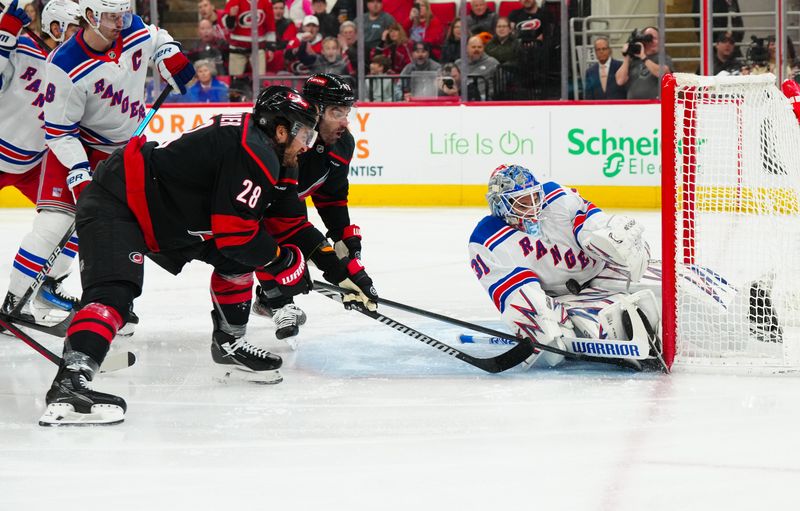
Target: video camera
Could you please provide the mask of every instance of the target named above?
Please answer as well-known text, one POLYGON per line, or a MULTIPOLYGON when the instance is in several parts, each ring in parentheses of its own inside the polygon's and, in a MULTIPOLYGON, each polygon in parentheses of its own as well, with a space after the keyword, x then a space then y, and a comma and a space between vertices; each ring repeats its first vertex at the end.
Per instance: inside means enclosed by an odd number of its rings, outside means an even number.
POLYGON ((643 49, 642 45, 652 43, 654 38, 652 34, 647 34, 639 33, 638 29, 634 29, 629 37, 627 41, 627 50, 621 54, 624 56, 629 56, 632 58, 637 58, 643 49))

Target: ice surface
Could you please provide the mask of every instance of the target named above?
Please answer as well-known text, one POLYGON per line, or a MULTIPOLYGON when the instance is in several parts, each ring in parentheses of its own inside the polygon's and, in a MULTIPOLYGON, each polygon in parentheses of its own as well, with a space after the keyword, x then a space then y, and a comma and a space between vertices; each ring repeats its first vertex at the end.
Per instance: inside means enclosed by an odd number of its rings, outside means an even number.
MULTIPOLYGON (((742 377, 720 374, 637 374, 582 365, 535 372, 516 370, 491 376, 315 294, 297 299, 309 317, 296 353, 275 339, 268 320, 253 317, 248 338, 284 355, 283 384, 270 386, 218 381, 219 370, 210 360, 209 267, 194 263, 176 278, 148 263, 143 296, 135 304, 142 322, 132 340, 115 342, 115 349, 132 349, 139 358, 134 368, 96 377, 95 388, 124 396, 130 406, 125 423, 117 426, 85 428, 43 428, 36 425, 55 367, 20 341, 0 335, 0 510, 70 509, 125 510, 239 509, 288 510, 711 510, 796 509, 800 469, 800 388, 796 375, 742 377)), ((363 227, 365 264, 383 297, 501 329, 494 308, 467 266, 466 241, 475 222, 485 214, 482 209, 353 209, 352 218, 363 227)), ((0 288, 4 294, 16 245, 31 224, 31 210, 3 210, 1 215, 0 288)), ((460 329, 385 308, 381 311, 445 342, 455 343, 460 329)), ((635 213, 649 227, 646 233, 657 251, 659 227, 655 213, 635 213)), ((35 334, 48 348, 59 352, 61 340, 35 334)), ((474 346, 472 351, 487 356, 498 347, 474 346)))

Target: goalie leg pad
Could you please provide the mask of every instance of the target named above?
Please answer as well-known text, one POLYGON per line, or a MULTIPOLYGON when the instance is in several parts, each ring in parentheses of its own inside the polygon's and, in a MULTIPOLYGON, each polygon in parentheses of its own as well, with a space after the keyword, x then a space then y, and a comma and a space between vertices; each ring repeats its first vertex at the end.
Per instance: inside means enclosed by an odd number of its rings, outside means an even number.
POLYGON ((657 334, 660 327, 660 308, 654 294, 651 290, 643 290, 630 295, 621 295, 618 301, 602 310, 598 315, 601 326, 601 337, 605 336, 615 339, 648 339, 657 334))

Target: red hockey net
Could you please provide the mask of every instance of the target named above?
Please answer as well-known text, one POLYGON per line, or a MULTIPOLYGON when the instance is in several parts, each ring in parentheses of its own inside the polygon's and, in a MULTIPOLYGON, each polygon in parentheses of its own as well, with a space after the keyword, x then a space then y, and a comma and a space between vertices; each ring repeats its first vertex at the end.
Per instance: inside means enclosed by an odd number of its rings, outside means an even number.
POLYGON ((800 367, 800 255, 800 128, 786 97, 775 87, 775 76, 709 77, 679 74, 665 76, 662 88, 662 121, 663 155, 662 163, 663 323, 664 355, 669 363, 714 366, 800 367))

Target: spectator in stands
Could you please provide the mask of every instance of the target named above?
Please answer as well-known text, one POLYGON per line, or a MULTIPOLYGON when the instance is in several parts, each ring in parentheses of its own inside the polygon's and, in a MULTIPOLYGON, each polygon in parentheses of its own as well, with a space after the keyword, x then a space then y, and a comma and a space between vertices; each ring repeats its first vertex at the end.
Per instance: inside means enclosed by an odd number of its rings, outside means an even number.
POLYGON ((427 72, 437 72, 441 70, 441 65, 431 58, 431 47, 427 43, 421 42, 416 42, 413 47, 412 60, 409 64, 404 67, 400 74, 401 76, 400 86, 402 95, 404 100, 408 101, 410 97, 410 78, 414 73, 427 72))
POLYGON ((666 53, 664 65, 659 64, 659 31, 654 27, 646 27, 641 34, 653 36, 648 43, 639 43, 638 52, 634 53, 636 49, 632 47, 629 53, 627 42, 623 47, 624 61, 615 74, 616 83, 620 86, 627 86, 627 99, 655 99, 659 97, 660 87, 659 77, 660 73, 668 73, 674 70, 671 57, 666 53))
POLYGON ((297 29, 294 23, 290 19, 285 16, 285 11, 286 5, 285 0, 274 0, 272 2, 276 28, 276 49, 281 50, 285 49, 288 43, 297 37, 297 29))
POLYGON ((303 63, 300 57, 300 53, 309 55, 322 54, 322 42, 323 38, 319 32, 319 23, 316 17, 312 15, 308 15, 303 19, 302 30, 294 40, 289 42, 284 53, 287 68, 294 74, 301 75, 309 74, 308 66, 303 63))
POLYGON ((215 78, 216 74, 214 62, 206 60, 200 60, 194 63, 196 74, 196 81, 194 85, 188 88, 186 95, 184 97, 184 102, 193 103, 227 102, 229 97, 229 93, 228 86, 215 78))
POLYGON ((434 16, 431 10, 429 0, 420 0, 414 4, 404 25, 405 29, 409 35, 409 39, 414 42, 427 42, 431 49, 431 53, 435 58, 440 56, 441 52, 441 46, 445 35, 443 26, 439 19, 434 16))
MULTIPOLYGON (((712 20, 713 28, 713 37, 715 41, 720 37, 720 34, 729 33, 736 43, 741 43, 744 38, 744 25, 738 0, 713 0, 712 7, 712 13, 715 15, 712 20)), ((692 5, 692 13, 700 13, 700 0, 693 0, 692 5)), ((741 57, 741 52, 735 45, 734 56, 741 57)), ((699 18, 694 18, 695 27, 699 27, 699 18)))
MULTIPOLYGON (((716 41, 712 67, 712 74, 737 75, 742 72, 743 62, 735 56, 735 40, 730 32, 724 32, 719 34, 716 41)), ((698 67, 697 73, 700 74, 700 68, 698 67)))
POLYGON ((363 29, 364 35, 365 53, 368 57, 371 55, 372 49, 381 44, 382 39, 385 37, 385 33, 388 29, 396 20, 390 15, 383 11, 383 5, 382 0, 367 0, 367 16, 359 17, 365 21, 363 29))
POLYGON ((320 28, 320 34, 324 37, 337 37, 339 30, 339 21, 335 15, 327 12, 327 4, 326 0, 312 0, 312 14, 318 19, 320 28))
POLYGON ((440 60, 442 64, 454 62, 456 59, 460 58, 461 50, 461 20, 456 17, 450 25, 449 29, 442 48, 440 60))
MULTIPOLYGON (((252 51, 252 28, 251 5, 250 0, 228 0, 224 10, 223 23, 230 32, 228 37, 229 47, 229 73, 233 76, 240 76, 245 73, 252 51)), ((264 75, 266 71, 266 43, 274 44, 276 40, 274 15, 272 6, 269 0, 257 0, 257 18, 258 64, 257 75, 264 75)))
POLYGON ((480 100, 488 100, 493 98, 494 92, 495 75, 499 62, 494 58, 485 54, 485 49, 483 41, 479 36, 473 36, 468 40, 467 53, 467 60, 466 65, 462 64, 461 59, 457 59, 455 62, 459 69, 463 69, 466 73, 470 82, 474 81, 477 84, 480 97, 480 100))
POLYGON ((298 49, 298 58, 309 70, 308 74, 327 73, 339 75, 353 75, 353 70, 349 61, 342 54, 338 40, 333 37, 326 37, 321 42, 322 49, 321 53, 309 52, 309 45, 305 42, 300 45, 298 49))
POLYGON ((493 38, 486 45, 485 52, 496 59, 502 65, 514 66, 516 63, 519 52, 519 43, 511 30, 510 20, 506 17, 499 17, 496 22, 494 34, 493 38))
POLYGON ((551 35, 553 28, 553 23, 546 10, 540 8, 536 0, 521 0, 522 7, 514 10, 509 14, 509 19, 511 23, 511 28, 514 29, 521 23, 529 20, 533 21, 530 29, 537 30, 536 39, 542 41, 551 35))
MULTIPOLYGON (((440 77, 438 80, 439 95, 457 98, 461 96, 461 75, 459 66, 454 63, 448 63, 443 65, 440 71, 440 77)), ((481 100, 476 81, 468 81, 467 101, 476 101, 481 100)))
POLYGON ((227 61, 228 48, 227 42, 223 39, 217 39, 214 32, 211 22, 207 19, 201 19, 198 23, 198 40, 192 48, 187 52, 187 57, 193 62, 201 60, 207 60, 213 63, 215 70, 215 74, 223 75, 227 74, 225 62, 227 61))
POLYGON ((370 77, 367 81, 368 87, 368 97, 370 101, 385 102, 389 102, 393 101, 394 88, 392 78, 386 76, 391 63, 388 57, 382 54, 377 54, 370 60, 369 73, 370 77))
POLYGON ((355 21, 357 14, 357 7, 356 0, 337 0, 331 12, 336 15, 340 25, 347 21, 355 21))
POLYGON ((604 37, 596 37, 594 44, 595 54, 598 62, 592 65, 587 69, 584 84, 584 97, 588 100, 618 100, 626 98, 627 92, 624 86, 617 85, 615 78, 616 73, 622 64, 622 62, 612 58, 612 51, 610 47, 608 38, 604 37))
POLYGON ((353 66, 355 68, 358 61, 357 40, 357 25, 352 21, 344 21, 340 26, 338 39, 343 55, 346 56, 353 66))
POLYGON ((215 39, 219 40, 222 39, 226 39, 226 34, 221 21, 222 13, 224 11, 215 9, 210 0, 200 0, 198 3, 198 21, 203 20, 208 20, 211 24, 215 39))
POLYGON ((472 0, 471 4, 472 8, 472 12, 467 15, 467 24, 470 34, 475 35, 485 32, 493 35, 498 17, 497 13, 489 10, 488 5, 486 0, 472 0))
POLYGON ((390 59, 391 64, 389 70, 389 74, 399 74, 405 66, 411 62, 412 58, 412 44, 408 39, 405 30, 398 22, 394 22, 389 27, 379 45, 372 49, 370 58, 381 53, 390 59))
MULTIPOLYGON (((31 21, 26 27, 41 38, 43 33, 41 29, 41 20, 40 16, 39 9, 36 4, 33 2, 24 5, 24 10, 30 19, 31 21)), ((3 4, 8 4, 12 0, 4 0, 3 4)))

